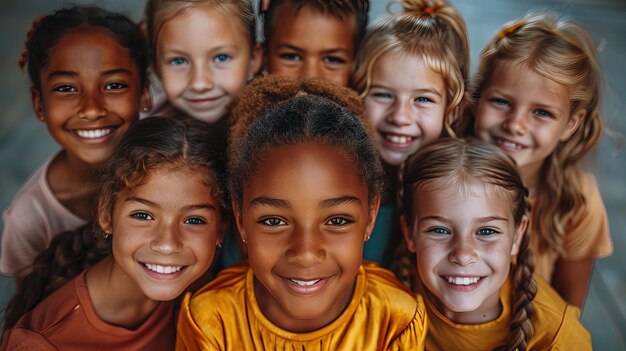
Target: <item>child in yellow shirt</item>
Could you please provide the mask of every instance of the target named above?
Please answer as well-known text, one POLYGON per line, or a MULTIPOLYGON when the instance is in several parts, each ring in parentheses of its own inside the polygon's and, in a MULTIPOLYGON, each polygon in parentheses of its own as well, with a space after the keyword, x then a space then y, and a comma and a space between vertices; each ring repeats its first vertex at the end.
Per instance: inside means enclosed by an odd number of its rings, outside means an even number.
POLYGON ((225 270, 214 280, 194 295, 187 295, 182 304, 177 331, 177 350, 271 350, 275 349, 320 350, 423 350, 426 320, 422 297, 416 298, 394 278, 392 273, 372 264, 362 264, 362 250, 371 233, 380 201, 382 169, 364 120, 358 96, 350 90, 318 80, 295 80, 277 77, 268 77, 251 83, 233 114, 234 120, 229 151, 229 184, 236 224, 248 251, 249 262, 225 270))
POLYGON ((514 161, 502 150, 492 145, 476 140, 444 139, 429 145, 408 159, 403 174, 402 198, 404 214, 401 221, 408 248, 417 255, 417 290, 423 293, 429 317, 429 327, 426 344, 426 350, 591 350, 590 336, 578 321, 578 308, 567 304, 545 281, 533 275, 534 265, 526 230, 529 224, 527 201, 527 193, 514 161))

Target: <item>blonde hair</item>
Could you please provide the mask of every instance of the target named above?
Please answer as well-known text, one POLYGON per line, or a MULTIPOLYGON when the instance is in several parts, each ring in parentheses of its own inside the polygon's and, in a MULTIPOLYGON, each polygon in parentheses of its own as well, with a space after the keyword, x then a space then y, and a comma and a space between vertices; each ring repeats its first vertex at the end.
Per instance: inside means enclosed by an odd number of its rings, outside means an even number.
POLYGON ((393 14, 381 20, 369 29, 357 53, 352 76, 351 86, 364 97, 369 91, 372 80, 373 68, 381 57, 390 52, 401 53, 416 57, 421 58, 430 69, 442 75, 447 89, 446 100, 447 104, 444 123, 446 132, 450 135, 456 135, 455 131, 453 126, 460 112, 460 104, 464 95, 469 73, 469 46, 466 25, 459 11, 444 0, 400 0, 389 4, 398 3, 403 7, 403 13, 393 14))
MULTIPOLYGON (((512 213, 516 227, 520 225, 524 216, 528 214, 527 197, 528 193, 519 174, 515 163, 504 151, 493 145, 474 139, 442 138, 421 149, 407 160, 402 171, 403 180, 399 197, 409 228, 413 227, 414 191, 425 184, 434 181, 442 181, 453 184, 466 185, 477 181, 487 186, 491 186, 499 193, 507 194, 511 200, 512 213)), ((501 350, 524 350, 534 331, 531 319, 534 313, 533 301, 537 291, 537 283, 534 277, 534 260, 530 246, 530 237, 524 233, 515 264, 512 270, 513 282, 511 301, 512 314, 510 332, 501 350)), ((411 270, 415 277, 415 263, 411 270)), ((419 284, 414 282, 413 289, 419 284)))
POLYGON ((250 40, 251 47, 254 47, 256 43, 256 25, 255 16, 251 0, 148 0, 144 11, 145 19, 145 30, 151 52, 151 56, 154 57, 156 44, 159 32, 161 28, 167 21, 181 13, 201 5, 209 7, 238 18, 241 22, 242 28, 246 33, 250 40))
POLYGON ((582 109, 587 111, 580 126, 568 140, 560 142, 552 154, 546 158, 541 169, 539 189, 533 210, 534 215, 530 228, 533 235, 538 241, 539 252, 550 250, 561 253, 565 226, 574 210, 584 205, 585 200, 581 190, 579 171, 577 163, 598 141, 602 132, 602 119, 600 111, 600 92, 601 70, 592 40, 585 29, 571 20, 561 19, 547 13, 537 13, 528 15, 519 21, 502 29, 487 45, 482 51, 479 68, 471 89, 471 96, 475 106, 478 103, 496 68, 503 61, 524 65, 541 75, 570 88, 570 111, 572 115, 582 109))

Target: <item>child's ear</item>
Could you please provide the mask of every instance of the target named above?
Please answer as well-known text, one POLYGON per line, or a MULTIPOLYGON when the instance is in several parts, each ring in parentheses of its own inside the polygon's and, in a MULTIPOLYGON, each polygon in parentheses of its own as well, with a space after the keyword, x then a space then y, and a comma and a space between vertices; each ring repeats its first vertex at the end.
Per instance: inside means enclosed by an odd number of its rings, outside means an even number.
POLYGON ((104 232, 111 233, 113 232, 112 227, 111 218, 111 214, 109 213, 109 209, 107 209, 103 201, 99 201, 98 206, 98 223, 100 227, 104 232))
POLYGON ((526 232, 529 223, 529 219, 527 215, 524 215, 521 220, 520 223, 516 229, 515 234, 513 239, 513 243, 511 251, 511 256, 517 256, 521 243, 522 240, 526 232))
POLYGON ((407 249, 411 252, 415 253, 416 251, 416 247, 414 239, 413 234, 407 223, 406 218, 403 214, 400 218, 400 223, 402 232, 405 239, 407 243, 407 249))
POLYGON ((263 62, 264 52, 263 53, 263 48, 261 44, 257 43, 252 50, 251 55, 251 59, 249 69, 249 75, 256 75, 257 73, 260 69, 263 62))
POLYGON ((232 201, 233 216, 237 230, 239 233, 244 244, 245 243, 247 242, 246 235, 244 228, 243 223, 241 208, 239 205, 232 201))
POLYGON ((45 117, 45 110, 43 100, 40 91, 33 86, 33 87, 30 88, 32 105, 33 105, 34 111, 36 115, 41 122, 45 122, 46 118, 45 117))
POLYGON ((140 100, 140 110, 143 112, 147 112, 152 110, 152 99, 149 82, 146 82, 145 86, 144 86, 140 100))
POLYGON ((587 109, 579 109, 570 117, 565 129, 562 133, 559 139, 561 141, 567 141, 578 129, 581 125, 584 120, 587 113, 587 109))
POLYGON ((370 237, 375 226, 376 220, 377 215, 380 207, 380 195, 378 195, 372 202, 369 207, 369 214, 368 223, 366 229, 364 241, 368 241, 370 237))

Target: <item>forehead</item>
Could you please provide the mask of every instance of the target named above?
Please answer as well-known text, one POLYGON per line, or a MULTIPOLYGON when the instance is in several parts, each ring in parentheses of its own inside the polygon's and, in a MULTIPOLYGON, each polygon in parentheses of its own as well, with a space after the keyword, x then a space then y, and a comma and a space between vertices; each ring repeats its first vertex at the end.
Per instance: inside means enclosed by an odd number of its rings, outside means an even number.
POLYGON ((48 64, 46 68, 50 70, 62 69, 71 70, 76 70, 80 68, 91 68, 104 70, 118 68, 124 68, 132 71, 136 68, 130 56, 129 50, 120 44, 112 32, 104 28, 89 26, 80 26, 65 33, 59 38, 57 42, 50 50, 48 56, 48 64))
POLYGON ((188 43, 193 42, 195 46, 211 45, 209 46, 230 45, 234 42, 248 44, 248 38, 247 31, 240 18, 229 9, 199 5, 182 9, 166 20, 161 25, 157 34, 157 45, 161 46, 166 45, 176 45, 183 42, 188 43))
POLYGON ((418 216, 436 213, 453 213, 453 210, 461 210, 464 215, 484 216, 490 214, 498 214, 502 216, 509 217, 513 215, 514 209, 512 194, 508 191, 501 187, 483 182, 477 179, 468 178, 461 180, 450 178, 445 179, 438 179, 427 181, 421 184, 414 190, 413 199, 415 212, 418 216))
POLYGON ((373 80, 386 80, 393 81, 397 84, 412 87, 421 83, 439 88, 439 90, 443 90, 444 86, 443 76, 434 70, 426 63, 422 57, 407 53, 392 50, 382 55, 373 66, 372 73, 373 80))
POLYGON ((244 202, 247 196, 253 198, 261 194, 281 198, 299 197, 299 194, 311 192, 322 198, 331 198, 340 195, 351 195, 361 198, 362 203, 367 203, 367 186, 354 162, 345 153, 340 147, 319 143, 301 143, 292 145, 282 145, 271 148, 258 157, 254 171, 244 185, 244 202))
POLYGON ((280 44, 284 42, 289 42, 293 45, 306 47, 307 46, 314 46, 326 48, 343 48, 350 51, 353 51, 353 40, 356 23, 355 16, 347 14, 341 18, 330 13, 325 13, 311 6, 304 6, 297 8, 288 4, 279 7, 274 14, 270 41, 280 44))
POLYGON ((517 62, 510 60, 497 62, 488 85, 493 88, 500 88, 515 89, 516 91, 523 92, 525 96, 530 96, 535 95, 544 99, 560 103, 569 104, 569 95, 570 91, 569 87, 539 73, 537 69, 530 67, 527 62, 517 62))

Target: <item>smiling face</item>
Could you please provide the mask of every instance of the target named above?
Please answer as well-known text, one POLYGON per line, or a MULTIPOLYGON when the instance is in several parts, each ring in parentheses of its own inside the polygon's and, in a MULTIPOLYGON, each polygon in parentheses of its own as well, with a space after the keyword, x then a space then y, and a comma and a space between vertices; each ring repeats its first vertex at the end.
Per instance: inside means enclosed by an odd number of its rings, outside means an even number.
POLYGON ((315 77, 325 79, 342 86, 347 86, 354 56, 354 41, 355 21, 354 16, 342 20, 330 14, 324 14, 307 5, 297 9, 290 5, 283 5, 277 11, 271 36, 267 40, 267 62, 269 72, 276 75, 295 77, 315 77))
POLYGON ((112 249, 115 260, 115 273, 128 277, 129 284, 135 284, 150 299, 160 301, 169 301, 176 298, 208 269, 213 259, 216 243, 223 231, 222 216, 218 199, 211 195, 213 189, 206 183, 207 177, 206 171, 195 169, 176 170, 168 168, 159 168, 151 171, 145 183, 128 195, 117 200, 110 221, 101 217, 100 224, 105 231, 112 233, 112 249))
POLYGON ((227 107, 233 98, 237 97, 247 82, 248 77, 259 69, 261 58, 260 48, 253 50, 248 35, 239 19, 220 10, 205 6, 198 5, 189 10, 181 12, 164 23, 158 33, 156 43, 156 69, 168 99, 172 105, 193 117, 208 123, 215 123, 225 115, 227 107))
POLYGON ((410 251, 416 252, 418 273, 423 285, 435 299, 438 309, 456 323, 471 324, 484 323, 498 317, 501 311, 499 300, 499 292, 509 273, 512 254, 516 256, 527 222, 526 218, 516 229, 513 214, 513 203, 510 195, 492 185, 483 185, 477 180, 460 188, 458 184, 438 181, 430 181, 417 188, 413 197, 414 208, 413 223, 403 227, 410 251))
POLYGON ((128 49, 120 45, 112 34, 106 29, 88 26, 82 26, 64 33, 50 50, 48 56, 48 64, 40 71, 41 89, 31 88, 34 109, 38 117, 45 123, 51 135, 67 153, 69 158, 75 159, 84 164, 95 165, 107 160, 132 123, 138 119, 140 106, 150 107, 150 97, 148 87, 142 88, 139 72, 129 53, 128 49))
POLYGON ((367 187, 351 160, 345 157, 342 148, 316 143, 307 143, 276 147, 266 152, 253 177, 244 185, 242 203, 240 207, 235 206, 235 217, 242 237, 247 244, 250 263, 255 275, 255 294, 262 311, 267 318, 281 328, 295 332, 304 332, 319 329, 336 319, 349 303, 361 263, 364 240, 370 235, 378 208, 378 199, 370 207, 367 187))
POLYGON ((365 98, 365 108, 369 119, 376 131, 376 141, 382 159, 388 164, 396 166, 400 164, 424 145, 435 140, 440 137, 444 124, 446 104, 446 92, 443 77, 428 67, 420 58, 412 57, 402 53, 390 52, 382 56, 373 67, 371 87, 365 98))
POLYGON ((584 110, 574 112, 570 111, 569 88, 566 86, 537 73, 526 65, 504 61, 496 67, 491 78, 481 95, 478 105, 476 116, 475 133, 481 139, 498 146, 515 159, 526 183, 530 175, 537 176, 544 161, 556 148, 560 142, 568 139, 576 130, 583 120, 585 114, 584 110))

